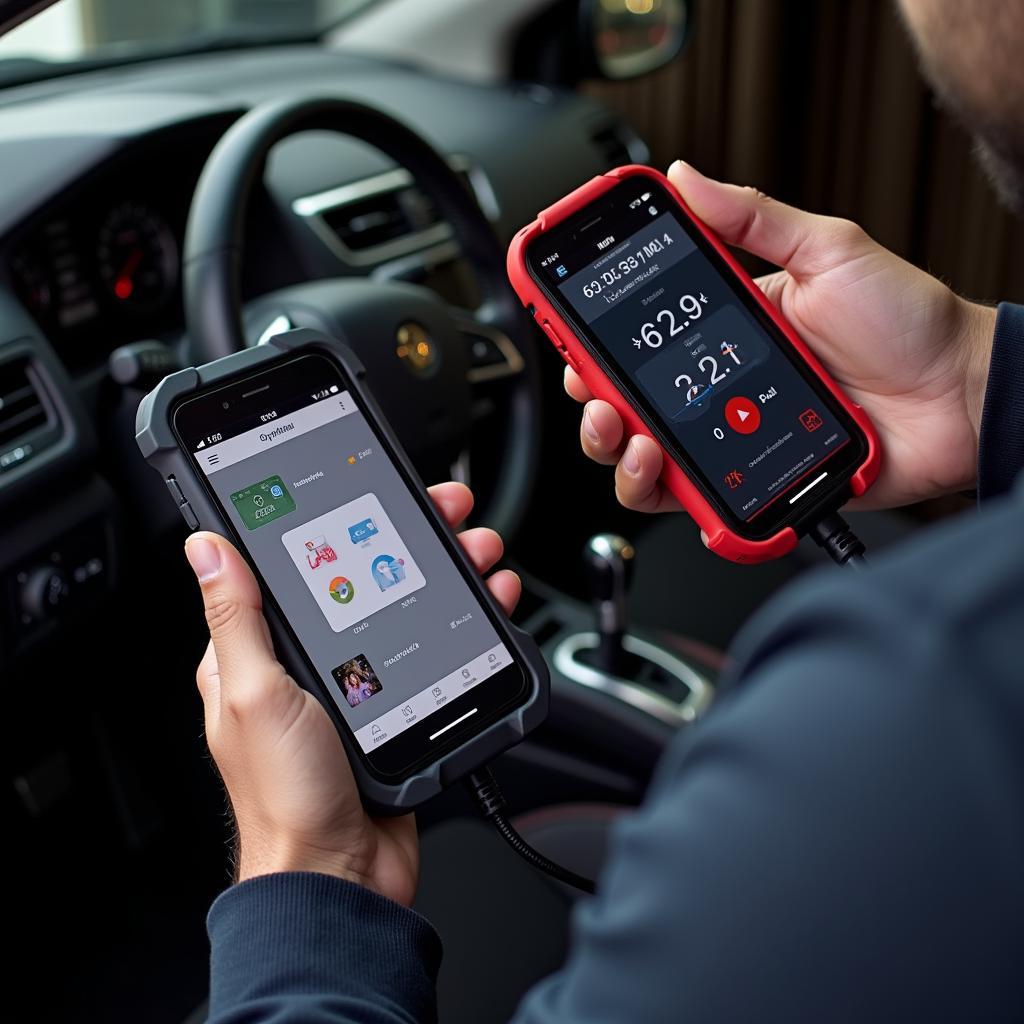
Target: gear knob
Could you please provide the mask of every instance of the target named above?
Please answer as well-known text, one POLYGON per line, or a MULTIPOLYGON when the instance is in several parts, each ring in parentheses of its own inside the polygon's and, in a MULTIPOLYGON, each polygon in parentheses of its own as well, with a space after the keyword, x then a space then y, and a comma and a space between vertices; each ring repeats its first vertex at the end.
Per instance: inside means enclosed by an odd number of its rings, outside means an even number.
POLYGON ((632 576, 635 549, 625 538, 612 534, 599 534, 590 538, 584 549, 585 568, 597 615, 597 627, 600 638, 599 658, 605 670, 615 673, 622 665, 622 639, 627 623, 627 595, 632 576))

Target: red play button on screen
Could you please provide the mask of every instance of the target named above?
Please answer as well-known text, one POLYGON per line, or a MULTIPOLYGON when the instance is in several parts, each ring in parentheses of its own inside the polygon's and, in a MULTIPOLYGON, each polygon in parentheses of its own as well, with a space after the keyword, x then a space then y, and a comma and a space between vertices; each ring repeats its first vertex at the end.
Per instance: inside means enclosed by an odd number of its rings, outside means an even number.
POLYGON ((727 402, 724 410, 726 419, 730 427, 735 431, 742 434, 750 434, 757 430, 761 421, 761 414, 756 404, 748 398, 738 395, 727 402))

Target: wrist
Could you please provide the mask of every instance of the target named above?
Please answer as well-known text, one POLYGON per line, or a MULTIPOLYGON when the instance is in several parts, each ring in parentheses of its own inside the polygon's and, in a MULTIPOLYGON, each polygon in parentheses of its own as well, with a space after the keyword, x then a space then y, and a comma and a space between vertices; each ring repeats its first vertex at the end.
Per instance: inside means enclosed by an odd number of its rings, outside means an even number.
POLYGON ((333 876, 366 887, 371 887, 369 880, 350 857, 338 852, 306 843, 300 843, 281 837, 274 838, 243 835, 240 831, 237 858, 237 882, 264 875, 295 872, 309 872, 333 876))
POLYGON ((974 440, 974 448, 977 452, 992 351, 997 313, 997 308, 960 299, 960 325, 958 336, 963 356, 962 366, 966 412, 974 440))

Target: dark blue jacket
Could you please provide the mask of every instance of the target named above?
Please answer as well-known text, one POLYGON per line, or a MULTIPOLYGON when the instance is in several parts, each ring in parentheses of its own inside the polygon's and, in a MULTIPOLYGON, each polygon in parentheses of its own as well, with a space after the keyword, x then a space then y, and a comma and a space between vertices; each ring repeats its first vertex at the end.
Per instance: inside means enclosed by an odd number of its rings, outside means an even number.
MULTIPOLYGON (((990 1021, 1024 1019, 1024 488, 1008 494, 1024 460, 1024 308, 1003 305, 1000 311, 981 436, 979 487, 985 508, 927 533, 897 552, 877 559, 867 574, 823 572, 793 589, 761 614, 739 642, 733 684, 704 722, 682 734, 667 752, 644 806, 618 826, 599 894, 576 908, 572 954, 562 970, 532 991, 517 1014, 518 1024, 651 1024, 657 1022, 936 1020, 990 1021)), ((441 945, 425 919, 353 884, 311 873, 253 879, 224 892, 211 909, 211 1021, 323 1024, 424 1021, 434 1018, 433 984, 441 945)))

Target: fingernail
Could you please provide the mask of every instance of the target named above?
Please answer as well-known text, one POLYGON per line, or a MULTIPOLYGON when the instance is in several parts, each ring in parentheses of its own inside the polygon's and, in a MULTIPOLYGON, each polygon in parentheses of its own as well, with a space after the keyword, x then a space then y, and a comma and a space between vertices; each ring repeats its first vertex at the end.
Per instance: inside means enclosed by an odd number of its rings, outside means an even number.
POLYGON ((638 442, 634 439, 629 442, 623 456, 622 463, 624 469, 630 476, 635 476, 639 473, 641 466, 638 442))
POLYGON ((203 537, 192 537, 187 541, 185 549, 186 556, 198 579, 202 583, 214 577, 219 573, 221 566, 221 557, 219 547, 212 541, 203 537))
POLYGON ((585 409, 583 420, 583 430, 588 440, 595 444, 600 443, 600 436, 596 428, 593 423, 589 409, 585 409))

